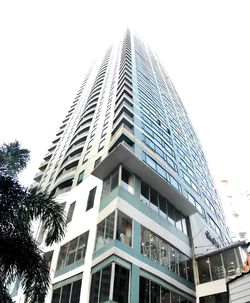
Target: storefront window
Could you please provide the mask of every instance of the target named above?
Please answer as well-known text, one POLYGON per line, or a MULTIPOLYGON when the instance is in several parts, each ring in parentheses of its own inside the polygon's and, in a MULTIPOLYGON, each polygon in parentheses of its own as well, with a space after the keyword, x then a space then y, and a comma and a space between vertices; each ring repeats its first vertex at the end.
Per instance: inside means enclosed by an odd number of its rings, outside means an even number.
POLYGON ((211 280, 209 268, 209 259, 202 259, 198 261, 199 273, 199 277, 200 283, 204 283, 212 281, 211 280))
POLYGON ((224 268, 222 265, 221 253, 216 255, 212 256, 209 258, 210 262, 211 269, 212 279, 213 280, 221 279, 225 277, 224 268))
POLYGON ((147 279, 143 277, 140 277, 140 288, 139 303, 181 303, 189 303, 190 301, 186 298, 160 285, 159 284, 147 279))
POLYGON ((193 282, 192 260, 177 249, 172 246, 162 238, 152 232, 146 228, 142 226, 141 235, 141 253, 145 256, 158 263, 165 267, 167 270, 171 270, 173 272, 189 281, 193 282))
POLYGON ((235 275, 237 271, 236 270, 238 267, 236 256, 234 250, 232 249, 233 250, 229 250, 222 253, 222 256, 226 272, 226 274, 228 277, 233 276, 235 275))
POLYGON ((129 270, 117 264, 113 263, 97 272, 92 274, 91 288, 90 293, 90 298, 89 303, 103 303, 110 300, 121 303, 128 303, 129 293, 129 284, 130 280, 129 277, 130 275, 129 270))

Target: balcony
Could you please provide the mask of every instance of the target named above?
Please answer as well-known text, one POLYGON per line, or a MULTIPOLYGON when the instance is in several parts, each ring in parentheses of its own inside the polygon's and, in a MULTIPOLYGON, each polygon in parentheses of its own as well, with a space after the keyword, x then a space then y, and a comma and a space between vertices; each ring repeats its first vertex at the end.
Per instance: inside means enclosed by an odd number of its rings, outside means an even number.
POLYGON ((34 178, 34 179, 36 182, 40 182, 41 179, 43 175, 43 173, 44 172, 40 171, 38 173, 37 172, 34 178))
POLYGON ((39 170, 44 171, 46 168, 48 164, 48 163, 49 162, 45 161, 41 163, 39 167, 39 170))
POLYGON ((122 113, 116 121, 113 126, 112 135, 116 134, 115 133, 119 128, 122 124, 126 124, 129 129, 133 129, 134 123, 134 122, 131 117, 124 112, 125 113, 122 113))
POLYGON ((152 169, 140 159, 128 148, 123 144, 119 144, 94 170, 92 173, 95 176, 103 180, 113 172, 120 164, 124 164, 125 167, 155 189, 159 194, 166 198, 182 213, 186 216, 189 216, 197 212, 196 208, 180 193, 170 184, 162 177, 158 173, 152 169))

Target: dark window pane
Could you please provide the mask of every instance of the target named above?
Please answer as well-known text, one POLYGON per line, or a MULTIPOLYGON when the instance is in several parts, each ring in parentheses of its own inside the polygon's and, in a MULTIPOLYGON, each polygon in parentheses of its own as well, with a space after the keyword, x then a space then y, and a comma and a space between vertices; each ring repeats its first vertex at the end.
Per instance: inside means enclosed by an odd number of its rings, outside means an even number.
POLYGON ((162 287, 161 288, 161 303, 170 303, 170 291, 162 287))
POLYGON ((118 170, 116 170, 111 176, 110 192, 118 186, 118 170))
POLYGON ((139 299, 139 303, 147 303, 151 302, 149 300, 149 280, 145 279, 147 278, 140 277, 140 282, 139 299))
POLYGON ((150 188, 150 207, 154 209, 154 210, 158 212, 158 195, 156 191, 154 189, 150 188))
POLYGON ((194 283, 193 267, 192 260, 192 259, 188 259, 187 262, 187 267, 188 279, 189 281, 194 283))
POLYGON ((211 269, 212 279, 213 280, 221 279, 225 277, 224 270, 224 266, 223 268, 222 263, 221 254, 217 254, 217 255, 212 256, 209 258, 210 262, 211 269))
POLYGON ((100 275, 101 271, 97 272, 93 274, 92 275, 91 287, 90 292, 90 298, 89 302, 92 303, 97 303, 98 301, 99 287, 100 279, 100 275))
POLYGON ((179 303, 179 295, 176 294, 172 292, 171 295, 171 303, 179 303))
POLYGON ((180 276, 186 279, 187 279, 187 266, 186 262, 188 258, 188 257, 181 253, 180 252, 179 259, 179 272, 180 276))
POLYGON ((203 283, 211 281, 209 270, 209 260, 205 259, 201 259, 203 260, 198 260, 198 265, 199 277, 200 283, 203 283))
POLYGON ((71 284, 69 284, 64 286, 63 285, 61 299, 60 303, 69 303, 70 294, 71 288, 71 284))
POLYGON ((52 302, 50 303, 59 303, 61 288, 58 288, 58 289, 53 290, 52 302))
POLYGON ((89 193, 89 195, 87 203, 86 211, 87 211, 92 208, 94 204, 94 200, 96 191, 96 187, 92 189, 91 190, 89 193))
POLYGON ((79 175, 78 177, 77 184, 77 185, 81 183, 83 179, 84 175, 84 171, 85 173, 84 169, 79 175))
POLYGON ((165 219, 167 215, 167 203, 166 199, 159 195, 159 206, 160 212, 159 210, 160 215, 164 217, 165 219))
POLYGON ((226 251, 222 253, 223 260, 226 271, 226 275, 229 277, 234 276, 236 274, 237 270, 237 263, 236 256, 233 249, 226 251))
POLYGON ((101 161, 101 157, 100 157, 95 161, 94 166, 95 169, 101 161))
POLYGON ((154 283, 151 280, 151 303, 160 303, 160 286, 158 284, 154 283))
POLYGON ((69 210, 67 216, 67 223, 71 222, 72 220, 73 215, 76 202, 74 202, 70 204, 69 210))
POLYGON ((110 283, 111 273, 111 265, 102 270, 101 281, 100 294, 99 303, 101 303, 109 300, 110 283))
POLYGON ((71 302, 69 303, 78 303, 80 299, 81 285, 81 280, 74 282, 72 288, 71 298, 71 302))
POLYGON ((172 204, 168 203, 168 220, 171 224, 175 225, 175 210, 172 204))
POLYGON ((120 303, 126 303, 128 302, 129 282, 129 270, 126 269, 116 264, 115 267, 115 274, 114 287, 113 300, 120 303))
POLYGON ((149 204, 149 186, 145 183, 142 181, 141 182, 141 194, 145 199, 143 202, 147 204, 149 204))

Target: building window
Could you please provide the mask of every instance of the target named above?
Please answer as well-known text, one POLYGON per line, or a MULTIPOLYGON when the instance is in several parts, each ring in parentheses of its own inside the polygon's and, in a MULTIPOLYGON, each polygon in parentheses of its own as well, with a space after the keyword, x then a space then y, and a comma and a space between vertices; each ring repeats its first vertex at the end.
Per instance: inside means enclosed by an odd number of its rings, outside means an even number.
POLYGON ((157 263, 165 267, 166 269, 171 271, 187 280, 193 282, 192 260, 187 256, 177 249, 171 245, 165 240, 152 232, 148 229, 142 226, 141 239, 141 253, 145 256, 157 263))
POLYGON ((132 219, 118 210, 117 210, 111 214, 98 224, 97 227, 96 243, 95 250, 97 250, 109 243, 112 240, 116 238, 116 239, 129 246, 133 245, 132 244, 132 219), (117 222, 116 227, 116 231, 115 228, 115 222, 117 222))
POLYGON ((207 296, 203 297, 200 297, 199 299, 200 303, 212 303, 217 302, 222 303, 226 303, 230 302, 228 300, 228 293, 226 292, 222 292, 224 293, 220 293, 207 296))
POLYGON ((63 269, 65 267, 76 262, 84 259, 87 247, 88 237, 89 232, 88 231, 83 234, 67 243, 60 248, 60 249, 57 266, 57 270, 63 269))
POLYGON ((95 250, 97 250, 105 245, 111 241, 114 237, 114 226, 115 212, 112 213, 112 214, 107 217, 97 225, 97 232, 96 241, 95 250))
POLYGON ((105 139, 103 140, 99 143, 98 152, 104 148, 105 143, 105 139))
POLYGON ((131 246, 132 238, 132 219, 127 216, 121 212, 118 212, 117 230, 116 235, 116 239, 129 246, 131 246))
POLYGON ((129 270, 117 264, 113 263, 97 272, 92 274, 92 277, 90 293, 90 298, 89 303, 102 303, 108 301, 113 301, 121 303, 128 303, 129 291, 129 270))
POLYGON ((95 161, 94 165, 94 169, 98 166, 101 161, 101 157, 100 157, 95 161))
POLYGON ((67 216, 66 222, 69 223, 72 221, 74 211, 75 207, 76 201, 72 203, 71 202, 67 216))
POLYGON ((117 169, 109 175, 103 182, 102 197, 101 197, 102 199, 108 195, 116 188, 117 188, 118 184, 118 169, 117 169))
POLYGON ((134 192, 134 181, 135 183, 134 175, 130 173, 130 172, 123 167, 122 168, 122 173, 121 182, 121 186, 125 188, 128 191, 133 194, 134 192))
POLYGON ((81 183, 83 179, 85 171, 83 170, 78 176, 77 185, 81 183))
POLYGON ((174 292, 169 290, 166 288, 159 285, 159 284, 147 279, 143 277, 140 277, 139 302, 140 303, 168 303, 166 302, 177 303, 181 302, 184 303, 192 303, 188 299, 174 292))
POLYGON ((140 197, 142 202, 148 206, 153 210, 158 213, 164 218, 166 219, 178 229, 182 232, 187 235, 187 228, 186 219, 181 212, 179 212, 176 208, 157 192, 156 191, 141 180, 141 195, 140 197))
POLYGON ((82 280, 79 280, 72 283, 68 284, 67 284, 59 288, 54 289, 53 292, 52 299, 52 303, 66 303, 64 302, 71 303, 77 303, 80 301, 81 281, 82 280))
POLYGON ((93 208, 95 196, 97 187, 96 187, 92 189, 91 189, 89 193, 87 204, 86 211, 87 211, 92 208, 93 208))

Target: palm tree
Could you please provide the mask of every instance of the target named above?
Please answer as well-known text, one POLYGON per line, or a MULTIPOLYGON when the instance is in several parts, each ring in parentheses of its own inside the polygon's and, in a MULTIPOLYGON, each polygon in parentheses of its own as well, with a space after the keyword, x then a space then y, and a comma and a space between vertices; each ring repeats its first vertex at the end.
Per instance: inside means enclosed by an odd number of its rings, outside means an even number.
POLYGON ((21 149, 19 142, 0 145, 0 302, 12 302, 11 297, 8 292, 8 286, 17 277, 20 279, 27 302, 32 303, 42 302, 49 286, 49 270, 47 262, 32 235, 32 222, 36 219, 41 219, 47 234, 45 241, 46 245, 51 245, 55 242, 59 241, 63 237, 66 224, 63 210, 60 205, 50 198, 44 193, 39 193, 34 190, 30 190, 20 185, 17 177, 18 173, 24 169, 29 159, 29 151, 26 149, 21 149))

